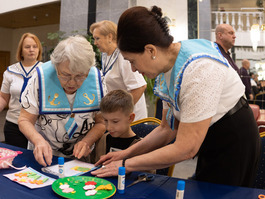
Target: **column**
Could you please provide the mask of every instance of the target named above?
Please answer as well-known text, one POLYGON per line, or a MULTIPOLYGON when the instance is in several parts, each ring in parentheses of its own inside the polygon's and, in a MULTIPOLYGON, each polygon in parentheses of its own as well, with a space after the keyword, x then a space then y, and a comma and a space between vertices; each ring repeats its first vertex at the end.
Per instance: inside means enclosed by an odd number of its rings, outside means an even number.
POLYGON ((198 1, 199 5, 199 38, 210 40, 211 40, 211 1, 209 0, 205 0, 201 1, 198 1))
POLYGON ((87 33, 88 19, 88 14, 89 0, 74 0, 76 1, 70 0, 61 0, 61 4, 60 23, 60 31, 66 32, 66 35, 72 35, 73 31, 77 31, 81 34, 85 34, 87 33))
POLYGON ((109 20, 115 22, 113 23, 118 23, 119 18, 122 13, 131 6, 135 6, 136 2, 137 1, 121 0, 97 0, 97 3, 96 8, 97 6, 96 13, 96 21, 109 20))

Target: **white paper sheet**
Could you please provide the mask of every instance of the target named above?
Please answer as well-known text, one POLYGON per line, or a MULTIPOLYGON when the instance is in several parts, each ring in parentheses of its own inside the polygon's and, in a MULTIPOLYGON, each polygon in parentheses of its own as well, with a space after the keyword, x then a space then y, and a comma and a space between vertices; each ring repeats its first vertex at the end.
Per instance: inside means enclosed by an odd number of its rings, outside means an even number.
MULTIPOLYGON (((94 164, 84 162, 77 160, 72 160, 65 163, 64 164, 64 177, 75 176, 81 175, 85 173, 90 171, 95 167, 94 164)), ((51 166, 42 168, 42 171, 48 173, 58 176, 59 174, 58 169, 58 165, 59 164, 51 166)))
POLYGON ((24 186, 26 186, 32 189, 44 187, 52 184, 55 180, 56 179, 54 179, 42 174, 30 167, 27 168, 14 173, 9 174, 5 174, 4 176, 15 182, 16 182, 24 186), (36 183, 41 183, 42 181, 42 184, 38 184, 36 183), (37 178, 37 179, 34 178, 38 177, 37 178), (45 181, 46 180, 48 181, 45 181), (43 182, 44 181, 46 182, 43 182))

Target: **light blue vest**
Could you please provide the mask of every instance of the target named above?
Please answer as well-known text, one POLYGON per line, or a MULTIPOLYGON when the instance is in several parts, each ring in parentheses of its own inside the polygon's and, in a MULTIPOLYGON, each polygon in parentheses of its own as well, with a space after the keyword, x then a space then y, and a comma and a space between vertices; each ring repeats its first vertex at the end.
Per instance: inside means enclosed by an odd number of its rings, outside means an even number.
POLYGON ((95 67, 91 67, 89 73, 87 77, 79 89, 77 89, 72 111, 68 99, 61 85, 56 72, 54 65, 50 61, 45 63, 41 66, 37 68, 38 77, 39 81, 39 115, 48 114, 66 114, 71 115, 66 123, 65 128, 70 138, 71 138, 75 131, 78 127, 76 122, 74 119, 74 113, 81 113, 97 111, 99 110, 100 103, 103 96, 103 92, 99 70, 95 67))
POLYGON ((57 76, 57 74, 54 66, 50 61, 43 64, 42 66, 37 68, 39 79, 39 91, 40 101, 39 114, 63 114, 78 113, 95 111, 99 110, 100 102, 103 96, 103 93, 100 76, 100 73, 96 67, 91 67, 88 76, 81 86, 76 92, 76 94, 73 106, 73 110, 71 112, 70 104, 57 76))
POLYGON ((162 73, 156 78, 154 88, 154 94, 170 104, 170 109, 167 116, 167 120, 173 129, 173 108, 179 112, 179 107, 177 101, 179 93, 181 89, 181 85, 184 71, 189 64, 193 61, 200 58, 210 58, 215 60, 223 64, 229 68, 229 62, 224 58, 219 49, 217 44, 203 39, 195 39, 193 40, 189 40, 181 41, 181 48, 171 72, 170 83, 169 89, 168 89, 165 78, 164 73, 162 73))

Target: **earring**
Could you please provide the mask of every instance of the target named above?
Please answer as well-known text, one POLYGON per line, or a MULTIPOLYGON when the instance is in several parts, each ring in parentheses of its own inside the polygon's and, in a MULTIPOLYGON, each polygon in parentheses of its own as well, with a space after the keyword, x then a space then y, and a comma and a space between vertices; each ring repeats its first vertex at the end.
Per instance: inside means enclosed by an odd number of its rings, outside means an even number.
POLYGON ((155 60, 156 58, 156 56, 152 56, 152 59, 155 60))

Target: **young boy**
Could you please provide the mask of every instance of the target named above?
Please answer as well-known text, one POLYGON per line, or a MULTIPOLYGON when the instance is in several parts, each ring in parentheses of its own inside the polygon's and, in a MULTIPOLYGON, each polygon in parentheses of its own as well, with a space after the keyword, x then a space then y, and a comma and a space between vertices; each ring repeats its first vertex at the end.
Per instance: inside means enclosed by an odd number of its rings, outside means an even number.
POLYGON ((139 141, 140 141, 140 137, 135 134, 132 130, 130 126, 131 122, 133 122, 135 115, 133 112, 134 107, 132 95, 126 91, 122 90, 114 90, 105 95, 100 104, 100 110, 104 119, 107 131, 96 144, 94 151, 95 151, 95 163, 99 160, 100 156, 108 153, 109 152, 121 150, 125 149, 139 141))

